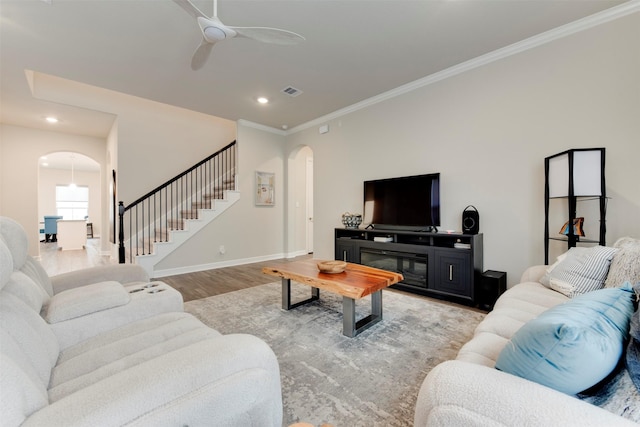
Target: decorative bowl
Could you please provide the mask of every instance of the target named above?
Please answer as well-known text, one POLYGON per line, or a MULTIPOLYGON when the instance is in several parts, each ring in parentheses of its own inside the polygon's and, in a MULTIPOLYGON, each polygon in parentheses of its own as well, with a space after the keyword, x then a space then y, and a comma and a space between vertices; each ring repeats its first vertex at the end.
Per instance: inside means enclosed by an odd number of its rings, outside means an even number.
POLYGON ((317 262, 317 266, 320 272, 332 274, 341 273, 346 269, 347 263, 343 261, 336 260, 332 261, 321 261, 317 262))
POLYGON ((345 227, 346 228, 353 229, 357 229, 360 225, 362 222, 362 215, 358 214, 350 214, 349 212, 345 212, 342 216, 342 222, 345 227))

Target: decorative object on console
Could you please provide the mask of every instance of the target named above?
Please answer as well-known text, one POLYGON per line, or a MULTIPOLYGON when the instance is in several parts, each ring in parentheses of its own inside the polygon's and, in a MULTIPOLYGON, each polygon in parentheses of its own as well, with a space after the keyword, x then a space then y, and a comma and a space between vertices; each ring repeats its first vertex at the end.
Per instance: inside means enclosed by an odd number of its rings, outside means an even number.
MULTIPOLYGON (((577 237, 584 237, 585 235, 583 228, 584 217, 581 217, 573 219, 573 235, 577 237)), ((569 235, 569 221, 566 221, 560 230, 559 234, 565 235, 569 235)))
POLYGON ((568 302, 552 307, 524 325, 514 334, 510 341, 503 349, 496 362, 496 369, 527 379, 568 394, 576 394, 597 384, 611 373, 618 363, 623 353, 623 345, 629 329, 630 320, 634 310, 633 304, 634 292, 628 284, 621 288, 600 289, 577 297, 568 302))
POLYGON ((346 228, 351 229, 355 229, 359 228, 359 227, 362 222, 362 215, 358 214, 352 214, 348 212, 345 212, 342 216, 342 222, 345 227, 346 228))
POLYGON ((347 263, 343 261, 336 260, 334 261, 320 261, 316 263, 320 272, 325 273, 333 274, 345 272, 344 271, 347 265, 347 263))
POLYGON ((459 239, 458 238, 454 244, 454 248, 459 249, 471 249, 471 244, 469 243, 464 243, 459 239))
POLYGON ((476 207, 472 205, 469 205, 463 210, 462 215, 462 232, 465 234, 479 234, 479 213, 476 207))

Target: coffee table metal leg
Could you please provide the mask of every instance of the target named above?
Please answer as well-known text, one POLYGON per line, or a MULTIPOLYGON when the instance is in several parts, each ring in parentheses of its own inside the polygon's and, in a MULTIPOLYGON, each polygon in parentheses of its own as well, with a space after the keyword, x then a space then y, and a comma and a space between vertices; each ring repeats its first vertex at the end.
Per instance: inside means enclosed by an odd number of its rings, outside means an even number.
POLYGON ((343 296, 343 335, 350 337, 354 337, 363 331, 382 320, 382 292, 381 290, 371 294, 371 314, 356 322, 355 317, 355 299, 343 296))
POLYGON ((283 278, 281 279, 282 287, 282 309, 289 310, 310 302, 314 301, 319 299, 319 288, 311 287, 311 297, 302 301, 292 304, 291 303, 291 283, 290 279, 283 278))

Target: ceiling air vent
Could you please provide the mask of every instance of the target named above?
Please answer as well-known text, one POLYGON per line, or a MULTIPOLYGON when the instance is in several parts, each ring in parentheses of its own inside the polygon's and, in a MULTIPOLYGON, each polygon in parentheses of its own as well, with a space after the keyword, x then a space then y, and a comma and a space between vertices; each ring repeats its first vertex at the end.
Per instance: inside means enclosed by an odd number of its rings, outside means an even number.
POLYGON ((303 92, 302 91, 291 86, 288 86, 282 90, 282 92, 292 97, 295 97, 301 94, 303 92))

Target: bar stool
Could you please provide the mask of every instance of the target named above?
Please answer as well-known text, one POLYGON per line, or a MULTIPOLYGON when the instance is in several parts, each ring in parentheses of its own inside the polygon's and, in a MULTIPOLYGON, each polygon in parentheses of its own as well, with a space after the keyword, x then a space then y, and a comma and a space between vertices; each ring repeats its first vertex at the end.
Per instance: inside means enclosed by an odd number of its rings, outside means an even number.
POLYGON ((87 237, 89 238, 93 238, 93 226, 91 222, 88 222, 87 225, 87 237))

